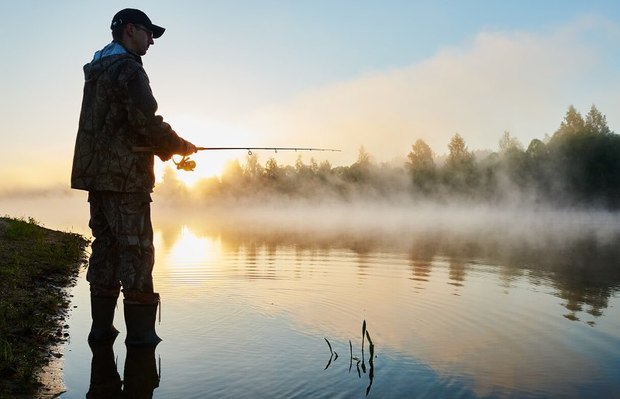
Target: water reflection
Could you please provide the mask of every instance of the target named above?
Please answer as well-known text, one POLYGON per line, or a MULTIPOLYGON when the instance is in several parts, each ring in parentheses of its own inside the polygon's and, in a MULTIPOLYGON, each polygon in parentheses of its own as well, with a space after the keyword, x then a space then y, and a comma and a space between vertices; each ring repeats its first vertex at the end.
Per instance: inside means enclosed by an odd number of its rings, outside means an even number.
POLYGON ((185 224, 161 225, 162 247, 170 256, 166 263, 176 266, 203 268, 225 254, 236 259, 240 277, 248 279, 274 279, 291 268, 279 270, 277 266, 279 254, 294 249, 294 276, 281 276, 300 279, 303 273, 313 273, 316 263, 330 256, 338 256, 338 251, 351 251, 357 258, 357 278, 363 280, 370 273, 381 273, 370 270, 382 254, 406 253, 410 263, 411 274, 408 279, 415 282, 417 289, 423 289, 430 279, 434 268, 442 267, 447 260, 448 276, 446 283, 455 288, 454 294, 467 285, 467 276, 470 269, 482 265, 494 265, 492 272, 497 275, 507 294, 514 282, 526 276, 532 285, 552 284, 555 295, 564 300, 563 305, 567 312, 562 315, 570 320, 581 321, 585 315, 597 318, 603 315, 610 297, 615 294, 620 286, 620 270, 617 266, 620 255, 620 246, 614 244, 620 239, 620 231, 607 233, 602 240, 595 231, 584 231, 582 235, 562 239, 551 234, 544 240, 532 242, 527 235, 520 239, 508 239, 499 233, 482 237, 474 234, 456 234, 444 231, 426 231, 422 234, 397 235, 391 234, 346 234, 340 231, 311 234, 304 232, 265 229, 239 228, 230 225, 220 226, 189 221, 185 224))
MULTIPOLYGON (((477 396, 506 396, 542 392, 571 396, 576 388, 569 381, 596 381, 607 366, 598 362, 600 354, 608 352, 613 360, 618 353, 617 319, 602 323, 618 290, 620 278, 615 266, 620 258, 620 249, 611 244, 620 234, 601 240, 593 230, 561 239, 552 232, 542 241, 532 241, 529 236, 507 237, 500 231, 489 234, 462 234, 452 231, 432 231, 401 233, 332 230, 311 232, 262 226, 256 229, 245 226, 206 224, 189 220, 179 227, 177 219, 170 230, 177 232, 176 241, 163 223, 161 250, 157 284, 162 285, 170 301, 182 302, 191 295, 211 303, 217 294, 272 320, 283 320, 305 334, 328 338, 340 356, 317 360, 322 371, 327 360, 330 376, 338 374, 342 380, 351 331, 359 329, 358 320, 364 317, 378 326, 375 337, 381 348, 379 367, 386 367, 386 353, 398 359, 397 364, 422 364, 432 370, 440 381, 450 381, 444 393, 467 392, 470 387, 477 396), (185 239, 202 243, 209 253, 202 259, 176 257, 185 239), (567 329, 565 324, 574 322, 599 333, 594 339, 579 329, 567 329), (194 288, 177 294, 175 282, 191 278, 194 288), (187 270, 191 276, 181 277, 187 270)), ((266 334, 261 340, 267 354, 281 350, 281 342, 266 334)), ((385 368, 368 395, 388 393, 385 368)), ((216 341, 226 346, 237 344, 217 336, 216 341)), ((248 326, 249 331, 262 331, 264 325, 248 326)), ((358 371, 361 378, 368 363, 360 363, 358 371)), ((254 339, 248 332, 239 341, 254 339)), ((305 374, 301 373, 294 380, 303 382, 305 374)))
POLYGON ((128 347, 125 360, 123 379, 121 381, 116 362, 116 358, 113 347, 113 342, 90 345, 92 355, 90 381, 89 389, 86 395, 87 399, 115 399, 138 398, 152 398, 155 389, 159 387, 161 371, 157 367, 155 356, 155 347, 142 347, 138 348, 128 347))
POLYGON ((176 218, 168 223, 158 218, 156 285, 164 297, 163 345, 159 345, 167 362, 166 382, 153 392, 161 397, 195 397, 207 388, 220 397, 277 397, 361 397, 400 397, 405 392, 424 397, 574 396, 584 386, 620 387, 614 382, 620 355, 617 297, 620 279, 616 267, 620 251, 592 230, 561 239, 552 232, 542 241, 531 241, 528 236, 507 237, 501 232, 482 234, 437 230, 400 232, 374 231, 314 230, 231 223, 218 224, 208 218, 176 218), (372 320, 372 340, 380 351, 359 342, 359 320, 372 320), (328 339, 333 350, 327 353, 324 337, 328 339))
MULTIPOLYGON (((373 359, 373 382, 367 397, 620 397, 620 326, 619 263, 620 214, 577 212, 506 211, 475 207, 432 207, 386 204, 303 207, 299 209, 273 204, 279 210, 263 216, 254 207, 242 213, 235 206, 215 212, 192 210, 179 216, 179 207, 154 201, 157 254, 156 281, 164 300, 159 353, 166 361, 165 380, 153 379, 143 385, 153 397, 227 397, 362 397, 369 384, 369 360, 366 356, 366 374, 349 365, 351 357, 362 355, 356 338, 351 349, 349 339, 359 336, 360 319, 372 322, 372 339, 378 348, 373 359), (340 356, 324 371, 328 355, 323 337, 327 337, 340 356)), ((68 390, 63 399, 84 398, 91 382, 117 386, 127 352, 123 344, 92 358, 85 339, 89 328, 88 288, 82 279, 75 292, 75 309, 70 321, 72 341, 68 344, 64 367, 68 390)), ((1 209, 9 214, 32 216, 49 227, 89 234, 87 201, 82 195, 76 206, 68 206, 64 197, 53 212, 46 198, 40 212, 31 212, 25 200, 1 209)), ((153 377, 153 357, 146 366, 153 377)))
POLYGON ((463 287, 464 285, 466 273, 466 266, 465 262, 460 259, 452 259, 449 263, 449 277, 450 281, 447 283, 456 287, 463 287))
POLYGON ((219 258, 220 254, 219 247, 217 240, 213 238, 202 238, 197 236, 186 226, 182 226, 176 237, 171 241, 172 235, 165 233, 162 234, 163 240, 171 240, 170 247, 168 254, 169 263, 177 266, 181 265, 188 266, 200 267, 213 259, 219 258))
POLYGON ((120 398, 122 394, 122 382, 119 374, 117 368, 115 355, 113 349, 113 343, 111 342, 108 344, 90 345, 92 355, 90 381, 89 390, 86 397, 90 399, 116 398, 120 398))

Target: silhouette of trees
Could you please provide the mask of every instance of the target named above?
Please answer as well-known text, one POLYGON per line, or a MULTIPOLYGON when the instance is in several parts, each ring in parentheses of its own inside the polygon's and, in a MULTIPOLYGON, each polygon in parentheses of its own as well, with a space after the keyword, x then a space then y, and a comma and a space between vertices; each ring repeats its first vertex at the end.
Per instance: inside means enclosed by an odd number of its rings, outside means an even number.
POLYGON ((585 119, 571 106, 567 112, 558 130, 554 134, 548 144, 548 159, 547 166, 549 170, 548 176, 555 179, 552 190, 546 193, 557 200, 564 196, 560 203, 573 202, 582 204, 614 206, 619 205, 620 183, 620 137, 612 132, 607 125, 606 119, 593 105, 585 119))
POLYGON ((597 108, 593 105, 589 112, 586 116, 585 123, 585 131, 590 134, 603 134, 601 135, 611 134, 612 132, 607 124, 606 118, 603 114, 599 112, 597 108))
POLYGON ((443 170, 443 178, 448 187, 453 194, 466 194, 476 189, 476 168, 474 155, 468 149, 463 138, 458 133, 453 136, 448 145, 449 152, 446 164, 443 170))
POLYGON ((571 136, 578 135, 584 132, 585 128, 585 122, 581 115, 575 108, 573 105, 570 105, 565 115, 564 119, 561 123, 560 127, 553 136, 571 136))
POLYGON ((415 191, 420 192, 425 195, 431 194, 436 186, 437 182, 437 168, 434 159, 433 152, 426 142, 419 138, 412 147, 412 148, 407 157, 406 167, 411 175, 411 180, 414 187, 415 191))
MULTIPOLYGON (((446 201, 456 198, 490 202, 528 200, 534 204, 543 202, 561 206, 580 206, 593 205, 617 208, 620 204, 620 137, 609 128, 606 117, 593 105, 584 118, 572 104, 568 109, 556 132, 550 137, 532 140, 526 148, 506 130, 500 138, 496 151, 482 154, 470 151, 463 137, 457 133, 449 140, 446 157, 437 157, 423 139, 416 139, 402 164, 377 163, 374 158, 363 146, 359 148, 357 160, 349 166, 333 166, 327 161, 318 162, 312 157, 308 164, 300 154, 294 165, 281 165, 272 156, 262 166, 256 154, 248 155, 243 165, 236 160, 228 163, 219 179, 196 185, 200 192, 192 194, 203 202, 234 198, 249 198, 258 194, 320 199, 328 198, 350 200, 356 198, 372 199, 402 196, 435 201, 446 201)), ((167 194, 181 190, 179 183, 167 172, 159 192, 167 194)))

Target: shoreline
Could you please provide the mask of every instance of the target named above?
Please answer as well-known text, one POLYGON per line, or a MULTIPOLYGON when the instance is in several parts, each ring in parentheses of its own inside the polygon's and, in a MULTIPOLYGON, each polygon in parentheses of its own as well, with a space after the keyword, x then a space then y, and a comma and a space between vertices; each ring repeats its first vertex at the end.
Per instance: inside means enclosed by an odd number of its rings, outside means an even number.
POLYGON ((76 284, 79 272, 86 261, 85 249, 89 241, 79 234, 58 231, 45 228, 32 218, 26 220, 5 216, 0 218, 0 287, 2 294, 0 300, 0 398, 54 398, 62 394, 65 390, 63 379, 64 344, 69 338, 67 319, 72 297, 70 290, 76 284))

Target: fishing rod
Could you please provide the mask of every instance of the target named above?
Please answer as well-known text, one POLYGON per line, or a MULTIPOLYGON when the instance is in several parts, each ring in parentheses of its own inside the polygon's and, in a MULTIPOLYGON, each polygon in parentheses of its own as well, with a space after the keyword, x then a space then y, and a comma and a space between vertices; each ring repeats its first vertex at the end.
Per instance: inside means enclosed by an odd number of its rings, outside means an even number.
MULTIPOLYGON (((338 152, 342 151, 338 149, 324 148, 302 147, 196 147, 196 151, 209 151, 232 150, 246 150, 248 155, 253 155, 252 151, 264 150, 277 152, 280 151, 307 151, 330 152, 338 152)), ((177 163, 173 158, 173 162, 179 170, 192 171, 196 168, 196 162, 188 157, 190 156, 182 156, 182 159, 177 163)), ((133 152, 153 152, 155 148, 151 147, 133 147, 133 152)))

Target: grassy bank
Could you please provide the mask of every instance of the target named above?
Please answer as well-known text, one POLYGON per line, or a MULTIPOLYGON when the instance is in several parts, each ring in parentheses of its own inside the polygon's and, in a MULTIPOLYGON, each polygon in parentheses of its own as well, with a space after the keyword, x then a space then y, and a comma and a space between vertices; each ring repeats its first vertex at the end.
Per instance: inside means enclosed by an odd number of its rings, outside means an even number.
POLYGON ((0 398, 18 397, 20 395, 32 395, 40 386, 38 376, 43 367, 48 363, 51 357, 61 355, 52 351, 53 347, 67 338, 65 318, 69 303, 66 288, 74 284, 80 267, 84 260, 84 250, 88 242, 80 235, 55 231, 42 227, 33 219, 26 220, 0 217, 0 398))

